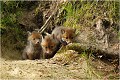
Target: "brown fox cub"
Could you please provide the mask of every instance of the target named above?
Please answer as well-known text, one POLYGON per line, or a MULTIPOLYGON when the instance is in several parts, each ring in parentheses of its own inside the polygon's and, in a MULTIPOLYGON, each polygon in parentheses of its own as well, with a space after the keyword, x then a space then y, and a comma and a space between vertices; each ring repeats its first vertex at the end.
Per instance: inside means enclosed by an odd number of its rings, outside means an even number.
POLYGON ((59 49, 60 48, 60 44, 59 44, 58 40, 55 39, 54 35, 48 34, 44 37, 42 37, 42 41, 41 44, 43 51, 43 58, 48 59, 48 58, 52 58, 56 53, 59 49))
POLYGON ((52 31, 52 35, 53 33, 59 42, 60 41, 63 45, 66 45, 72 42, 73 42, 73 38, 75 37, 75 31, 77 30, 74 29, 61 26, 56 28, 52 31))
POLYGON ((29 60, 39 59, 41 54, 42 54, 42 48, 40 44, 41 42, 42 37, 40 33, 38 32, 33 31, 32 33, 30 32, 28 32, 28 41, 27 45, 24 50, 22 56, 23 59, 31 59, 29 60))

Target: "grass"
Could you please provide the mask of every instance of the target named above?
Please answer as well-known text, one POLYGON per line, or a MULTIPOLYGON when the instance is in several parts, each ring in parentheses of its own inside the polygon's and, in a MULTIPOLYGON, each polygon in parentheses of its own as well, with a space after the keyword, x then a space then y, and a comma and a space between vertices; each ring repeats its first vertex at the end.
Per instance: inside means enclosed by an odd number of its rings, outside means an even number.
MULTIPOLYGON (((119 20, 119 15, 120 17, 118 10, 119 12, 119 2, 115 1, 102 1, 98 2, 94 1, 69 1, 62 5, 61 6, 64 12, 64 14, 62 14, 62 19, 65 19, 66 21, 60 25, 64 25, 65 27, 69 27, 76 28, 76 33, 80 33, 80 30, 85 27, 91 27, 93 20, 98 16, 105 16, 109 18, 110 19, 114 19, 112 20, 116 22, 116 24, 119 20)), ((12 46, 16 51, 18 47, 21 52, 23 47, 24 47, 26 39, 25 31, 24 30, 26 29, 21 29, 21 27, 17 24, 19 24, 19 20, 18 22, 17 18, 21 17, 22 13, 22 11, 20 10, 28 9, 24 6, 27 6, 27 2, 19 2, 21 1, 15 2, 9 1, 5 3, 3 1, 2 3, 1 10, 3 18, 2 16, 1 21, 1 25, 2 39, 2 43, 3 45, 8 47, 12 46), (7 14, 4 14, 5 13, 7 14)), ((64 48, 64 52, 69 49, 71 49, 79 52, 80 53, 84 53, 83 55, 87 54, 83 51, 87 49, 85 48, 86 47, 82 48, 81 47, 79 44, 73 44, 75 45, 70 46, 65 49, 64 48)), ((36 13, 37 15, 37 10, 36 13)))
MULTIPOLYGON (((106 17, 111 20, 111 19, 116 23, 120 22, 119 21, 120 14, 119 13, 119 2, 115 1, 98 1, 100 2, 92 1, 81 1, 70 1, 63 4, 61 8, 63 9, 64 13, 63 15, 62 13, 62 19, 66 20, 62 23, 60 24, 65 26, 66 27, 70 27, 78 29, 76 33, 80 33, 80 30, 83 28, 87 27, 91 27, 95 18, 99 16, 106 18, 104 17, 106 17)), ((2 3, 2 8, 1 12, 2 12, 1 24, 0 29, 1 27, 2 37, 1 35, 2 41, 2 58, 8 59, 11 60, 17 60, 21 59, 21 55, 23 48, 25 44, 26 36, 25 38, 25 33, 24 29, 20 29, 22 28, 18 25, 19 23, 18 18, 22 16, 21 8, 23 11, 25 6, 22 5, 24 2, 23 3, 18 1, 19 2, 12 2, 12 1, 10 2, 2 3), (19 5, 21 6, 18 6, 19 5)), ((78 52, 77 58, 78 57, 80 58, 84 58, 87 64, 81 66, 85 66, 85 72, 87 76, 91 79, 95 78, 91 76, 95 75, 97 78, 102 78, 104 75, 102 73, 96 72, 97 70, 94 71, 92 66, 89 64, 93 62, 88 59, 92 56, 92 52, 87 52, 87 50, 85 46, 84 47, 79 44, 81 43, 74 43, 63 48, 57 52, 62 55, 60 58, 60 60, 65 64, 69 64, 73 59, 73 62, 76 57, 74 54, 71 54, 70 50, 78 52), (63 52, 63 56, 62 54, 63 52)), ((110 74, 109 78, 114 79, 115 77, 111 75, 110 74)), ((120 40, 120 32, 118 32, 119 38, 120 40)), ((38 11, 37 10, 39 9, 36 9, 36 15, 38 11)), ((78 60, 79 62, 78 58, 76 60, 76 61, 78 60)))
POLYGON ((110 19, 112 19, 116 21, 116 20, 119 21, 119 17, 117 16, 120 16, 119 13, 119 2, 115 1, 101 1, 99 2, 93 1, 94 2, 90 1, 83 1, 79 2, 81 1, 76 2, 76 5, 74 1, 71 1, 67 3, 67 6, 66 3, 63 7, 66 12, 65 19, 66 17, 66 22, 62 25, 75 28, 80 29, 82 27, 90 27, 92 24, 94 17, 100 16, 103 17, 101 16, 108 17, 110 19))
POLYGON ((20 52, 22 52, 23 48, 25 45, 26 39, 27 41, 26 34, 26 29, 19 24, 19 18, 21 18, 22 14, 23 11, 26 10, 27 10, 27 6, 31 5, 29 8, 33 7, 32 6, 32 5, 35 6, 37 5, 29 4, 27 3, 31 3, 31 1, 25 2, 27 1, 2 1, 0 2, 1 4, 1 24, 0 28, 1 36, 2 54, 6 59, 15 59, 15 57, 16 56, 17 58, 16 59, 20 59, 17 57, 21 57, 20 56, 20 52), (18 54, 15 53, 17 52, 18 54))

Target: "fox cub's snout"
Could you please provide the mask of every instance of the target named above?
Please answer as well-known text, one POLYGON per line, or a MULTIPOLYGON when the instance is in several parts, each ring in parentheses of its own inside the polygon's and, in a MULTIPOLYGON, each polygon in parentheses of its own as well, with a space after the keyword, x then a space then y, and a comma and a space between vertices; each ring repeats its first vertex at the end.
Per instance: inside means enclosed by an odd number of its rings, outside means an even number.
POLYGON ((23 52, 22 57, 24 59, 28 59, 32 60, 36 59, 40 59, 40 55, 42 54, 42 49, 40 43, 41 43, 42 35, 38 32, 32 31, 34 32, 28 32, 28 41, 26 46, 23 52))
POLYGON ((58 42, 55 38, 54 35, 50 34, 48 34, 44 37, 42 37, 42 41, 41 44, 43 51, 44 56, 45 58, 49 58, 53 57, 55 53, 54 54, 54 50, 55 52, 58 44, 58 42))
POLYGON ((56 28, 55 28, 52 33, 53 34, 54 34, 58 41, 59 41, 64 45, 68 45, 66 44, 72 43, 75 36, 75 32, 76 30, 75 29, 61 26, 56 28))

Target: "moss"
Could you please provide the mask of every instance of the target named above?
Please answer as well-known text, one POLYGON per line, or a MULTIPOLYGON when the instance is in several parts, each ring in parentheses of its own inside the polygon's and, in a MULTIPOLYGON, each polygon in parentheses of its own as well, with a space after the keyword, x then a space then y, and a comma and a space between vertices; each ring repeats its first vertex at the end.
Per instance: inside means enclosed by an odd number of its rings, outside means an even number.
POLYGON ((93 21, 96 17, 101 16, 101 17, 103 16, 108 18, 111 19, 115 20, 115 22, 118 22, 119 20, 119 2, 115 1, 97 1, 99 2, 95 1, 75 1, 77 2, 73 1, 71 1, 69 2, 64 5, 63 5, 65 12, 66 10, 66 15, 64 16, 66 19, 65 23, 63 24, 64 26, 73 27, 77 29, 81 29, 81 26, 78 25, 82 25, 84 27, 89 27, 91 26, 93 21))
POLYGON ((74 43, 70 44, 66 46, 62 46, 62 48, 57 52, 59 53, 63 53, 67 51, 68 50, 73 50, 79 53, 80 55, 80 53, 84 53, 85 50, 87 50, 86 46, 84 46, 79 43, 74 43))

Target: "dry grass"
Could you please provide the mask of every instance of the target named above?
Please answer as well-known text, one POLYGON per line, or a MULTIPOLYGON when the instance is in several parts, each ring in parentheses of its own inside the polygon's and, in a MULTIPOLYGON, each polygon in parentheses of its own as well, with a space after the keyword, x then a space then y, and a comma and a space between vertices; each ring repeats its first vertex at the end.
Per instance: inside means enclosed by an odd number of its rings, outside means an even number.
POLYGON ((7 60, 18 60, 23 59, 21 57, 21 53, 19 51, 8 48, 2 47, 1 52, 1 58, 3 58, 7 60))

